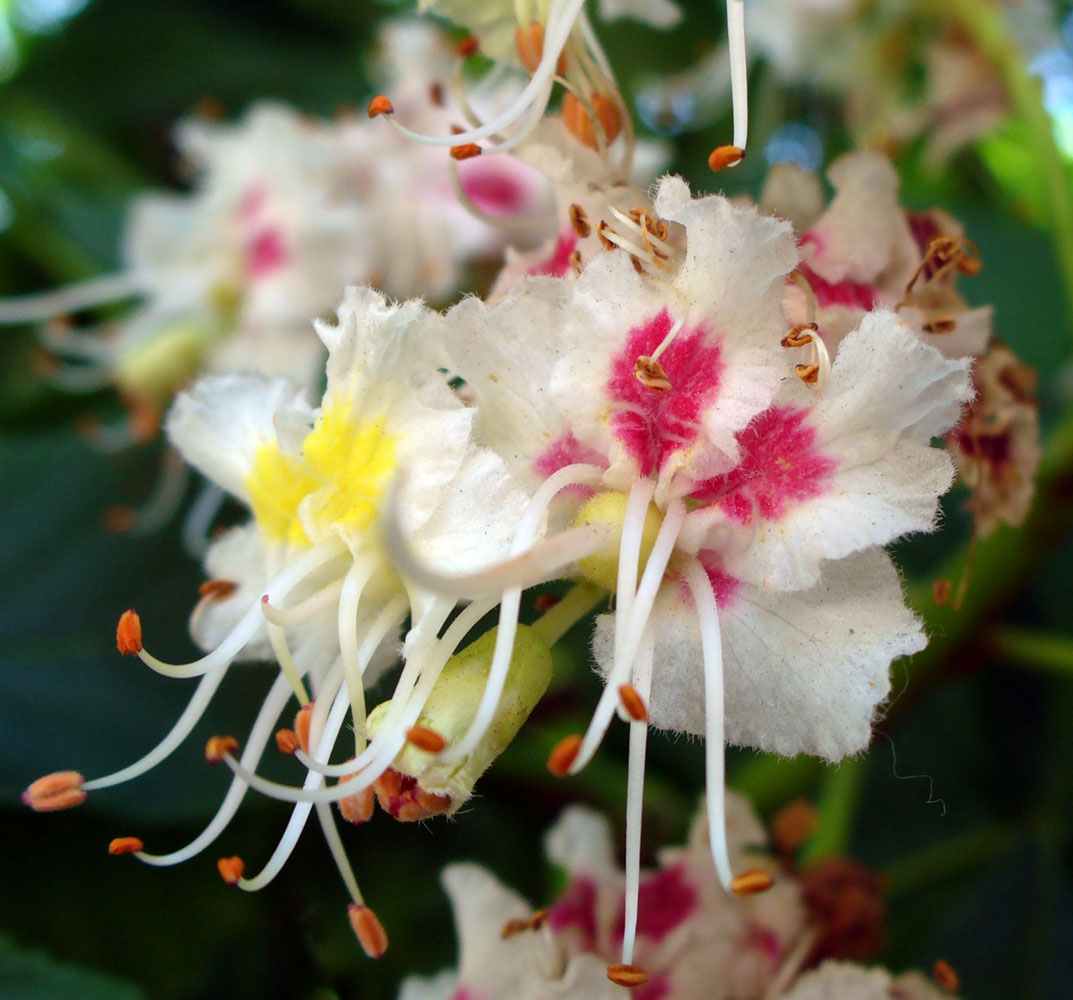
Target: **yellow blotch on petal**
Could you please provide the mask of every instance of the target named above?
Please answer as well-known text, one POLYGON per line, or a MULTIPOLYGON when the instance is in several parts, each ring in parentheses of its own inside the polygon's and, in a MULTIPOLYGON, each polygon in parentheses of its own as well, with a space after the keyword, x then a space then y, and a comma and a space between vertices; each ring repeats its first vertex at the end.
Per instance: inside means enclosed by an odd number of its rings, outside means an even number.
POLYGON ((299 507, 308 496, 303 512, 318 541, 340 528, 362 531, 373 522, 389 478, 395 469, 395 437, 385 431, 382 419, 359 423, 353 418, 347 400, 326 407, 303 443, 300 457, 282 454, 275 443, 263 445, 256 455, 253 471, 247 483, 254 513, 261 528, 270 538, 296 545, 308 545, 312 542, 299 516, 299 507))

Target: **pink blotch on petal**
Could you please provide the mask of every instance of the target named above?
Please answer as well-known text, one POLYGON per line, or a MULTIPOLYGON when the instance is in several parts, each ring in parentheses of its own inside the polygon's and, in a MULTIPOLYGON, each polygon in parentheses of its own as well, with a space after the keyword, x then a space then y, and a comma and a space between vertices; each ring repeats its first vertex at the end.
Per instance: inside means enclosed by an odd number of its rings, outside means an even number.
POLYGON ((545 260, 530 267, 526 274, 536 276, 565 277, 571 270, 571 256, 577 247, 578 237, 572 230, 566 230, 560 233, 555 247, 551 255, 545 260))
POLYGON ((247 267, 249 275, 253 278, 262 278, 283 266, 287 261, 287 254, 281 233, 276 229, 265 229, 256 234, 247 246, 247 267))
POLYGON ((692 498, 705 504, 718 504, 729 517, 742 524, 750 524, 755 514, 767 520, 779 520, 794 507, 825 492, 838 463, 818 450, 815 443, 816 431, 806 420, 808 410, 793 406, 773 406, 759 414, 737 437, 741 452, 739 464, 729 472, 701 483, 692 493, 692 498))
POLYGON ((247 189, 239 202, 237 210, 239 218, 247 222, 251 220, 261 211, 267 199, 267 192, 263 184, 256 184, 247 189))
MULTIPOLYGON (((878 297, 877 291, 870 285, 846 280, 839 282, 831 282, 822 278, 804 262, 797 268, 801 274, 809 283, 820 307, 842 306, 870 311, 875 307, 878 297)), ((824 243, 818 235, 812 232, 805 233, 800 242, 802 248, 811 246, 813 258, 822 257, 825 250, 824 243)))
POLYGON ((528 189, 516 171, 505 169, 501 163, 478 158, 459 165, 460 182, 464 193, 481 211, 498 216, 505 216, 520 212, 527 202, 528 189))
POLYGON ((581 946, 587 950, 592 950, 595 946, 597 935, 596 902, 596 885, 591 879, 577 878, 572 880, 563 894, 548 910, 548 922, 552 930, 559 933, 572 929, 578 930, 582 937, 581 946))
MULTIPOLYGON (((659 871, 646 878, 639 886, 638 905, 637 934, 658 943, 696 911, 699 900, 696 887, 689 882, 684 866, 679 864, 659 871)), ((620 940, 624 930, 624 912, 616 924, 615 934, 620 940)))
POLYGON ((633 1000, 664 1000, 672 994, 672 987, 669 977, 661 974, 652 977, 642 986, 632 991, 633 1000))
POLYGON ((780 964, 784 956, 782 947, 775 933, 770 929, 754 924, 750 924, 747 931, 746 947, 750 950, 758 952, 766 958, 773 972, 780 964))
MULTIPOLYGON (((554 440, 534 461, 533 468, 538 475, 545 479, 566 466, 581 463, 607 467, 607 458, 596 450, 578 441, 571 430, 554 440)), ((571 493, 589 496, 593 491, 588 487, 577 485, 566 488, 562 493, 571 493)))
POLYGON ((718 393, 724 368, 719 343, 711 338, 703 327, 682 328, 658 360, 671 384, 671 389, 659 391, 646 387, 634 376, 637 358, 651 355, 670 331, 674 322, 669 311, 665 310, 629 331, 623 348, 612 360, 606 391, 612 402, 611 430, 637 464, 641 475, 656 474, 671 455, 694 444, 701 433, 702 412, 713 403, 718 393))

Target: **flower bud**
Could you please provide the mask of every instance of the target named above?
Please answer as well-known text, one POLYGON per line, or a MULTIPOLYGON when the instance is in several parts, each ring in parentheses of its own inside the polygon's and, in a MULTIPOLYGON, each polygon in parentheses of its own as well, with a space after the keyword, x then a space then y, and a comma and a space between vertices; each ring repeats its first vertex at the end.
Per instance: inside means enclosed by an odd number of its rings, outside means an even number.
MULTIPOLYGON (((519 626, 511 662, 502 694, 487 732, 472 752, 459 761, 442 762, 436 754, 408 742, 392 763, 392 770, 417 781, 418 789, 429 796, 445 796, 451 798, 447 813, 452 813, 471 796, 476 781, 513 739, 547 688, 552 674, 552 656, 547 646, 529 627, 519 626)), ((448 660, 416 724, 444 736, 448 748, 462 740, 475 716, 490 672, 497 631, 493 629, 448 660)), ((386 701, 369 714, 367 730, 370 737, 375 737, 391 704, 386 701)))

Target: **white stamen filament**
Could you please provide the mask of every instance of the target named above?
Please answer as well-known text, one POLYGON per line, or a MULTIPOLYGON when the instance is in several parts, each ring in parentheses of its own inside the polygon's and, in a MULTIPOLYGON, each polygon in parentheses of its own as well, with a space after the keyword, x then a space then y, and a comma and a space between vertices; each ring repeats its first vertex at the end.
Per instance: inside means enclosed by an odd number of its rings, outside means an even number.
POLYGON ((185 739, 196 724, 214 695, 226 672, 226 667, 220 667, 202 677, 186 707, 173 727, 154 749, 140 759, 116 772, 83 783, 82 787, 86 792, 113 786, 144 774, 169 756, 185 739))
POLYGON ((278 626, 266 621, 266 628, 270 644, 275 655, 282 674, 288 681, 300 705, 304 706, 310 703, 310 699, 307 693, 298 668, 294 661, 284 630, 278 626))
POLYGON ((569 773, 575 774, 589 762, 602 741, 619 700, 618 687, 627 679, 668 563, 674 551, 678 536, 685 518, 685 507, 681 501, 675 500, 668 507, 651 553, 646 564, 631 612, 627 633, 623 640, 620 659, 613 663, 605 683, 605 687, 569 773))
POLYGON ((544 540, 522 553, 483 569, 469 573, 445 574, 425 564, 413 552, 404 534, 399 515, 398 488, 396 484, 384 518, 386 543, 399 574, 434 592, 459 598, 474 598, 501 594, 512 586, 528 587, 555 578, 567 566, 604 548, 610 537, 611 525, 591 524, 569 529, 544 540))
POLYGON ((630 619, 637 590, 641 546, 643 541, 643 530, 649 506, 655 491, 655 483, 645 478, 634 483, 628 496, 620 543, 616 585, 615 640, 613 662, 618 663, 621 657, 621 649, 626 631, 626 622, 630 619))
POLYGON ((146 290, 147 283, 133 272, 99 277, 40 294, 33 294, 0 299, 0 324, 6 325, 38 322, 62 315, 140 295, 146 290))
MULTIPOLYGON (((506 590, 501 597, 497 636, 488 677, 475 717, 461 740, 441 753, 440 760, 446 763, 458 761, 473 751, 483 737, 493 720, 509 671, 517 629, 521 592, 521 587, 513 587, 506 590)), ((510 550, 513 556, 532 544, 547 509, 559 492, 571 486, 596 484, 602 476, 602 470, 596 465, 578 463, 558 469, 538 488, 519 522, 510 550)))
POLYGON ((108 385, 113 381, 113 372, 109 364, 95 364, 82 365, 58 364, 53 368, 46 369, 43 374, 44 379, 56 389, 77 394, 91 393, 108 385))
MULTIPOLYGON (((551 94, 552 80, 559 57, 585 0, 553 0, 549 10, 542 57, 525 88, 505 109, 480 126, 459 134, 446 136, 434 136, 418 133, 387 116, 392 127, 410 139, 432 146, 452 146, 471 143, 495 134, 518 120, 532 107, 538 107, 542 116, 551 94)), ((536 116, 527 126, 530 131, 540 119, 536 116)))
MULTIPOLYGON (((637 925, 640 875, 640 856, 642 833, 644 778, 647 743, 648 722, 633 720, 630 724, 626 818, 625 873, 626 878, 624 928, 622 951, 622 963, 632 964, 637 925)), ((633 673, 633 687, 647 706, 651 690, 654 644, 652 629, 646 629, 633 673)))
POLYGON ((320 826, 340 876, 353 902, 358 905, 363 905, 364 900, 338 831, 330 805, 316 803, 315 807, 320 826))
MULTIPOLYGON (((141 507, 135 509, 128 533, 133 536, 147 535, 157 531, 173 517, 180 507, 191 477, 191 471, 177 451, 170 447, 166 452, 149 498, 141 507)), ((134 440, 133 435, 127 434, 125 446, 134 440)))
POLYGON ((289 608, 278 608, 271 603, 262 601, 261 609, 263 615, 268 622, 283 627, 289 627, 302 623, 321 611, 336 604, 339 598, 345 577, 339 577, 299 603, 289 608))
MULTIPOLYGON (((136 852, 136 857, 152 866, 165 867, 181 863, 195 856, 212 844, 226 828, 236 813, 248 789, 248 785, 239 778, 234 777, 225 796, 212 820, 196 838, 182 848, 170 853, 158 855, 142 851, 136 852)), ((251 770, 256 768, 279 716, 291 695, 290 685, 283 675, 278 675, 266 697, 243 748, 241 762, 251 770)))
POLYGON ((733 119, 733 144, 744 152, 746 148, 748 136, 748 72, 744 20, 744 0, 727 0, 727 23, 731 76, 733 119))
POLYGON ((648 243, 663 253, 669 256, 680 256, 680 252, 674 247, 650 231, 642 227, 636 220, 613 205, 608 205, 610 212, 625 226, 637 235, 643 238, 647 237, 648 243))
MULTIPOLYGON (((258 874, 252 878, 239 880, 237 884, 243 890, 249 892, 259 891, 271 882, 283 867, 293 851, 303 830, 312 807, 311 802, 299 802, 295 807, 283 835, 269 860, 258 874)), ((345 686, 340 685, 334 697, 328 719, 323 732, 316 741, 313 759, 326 760, 335 742, 349 706, 349 698, 345 686)), ((303 786, 310 791, 319 788, 323 782, 323 777, 315 772, 308 772, 303 786)), ((224 759, 230 765, 237 764, 231 755, 226 755, 224 759)), ((233 767, 237 775, 243 773, 237 769, 233 767)))
POLYGON ((188 554, 200 558, 208 548, 213 524, 227 497, 226 492, 212 482, 203 482, 193 504, 183 520, 181 536, 183 547, 188 554))
POLYGON ((670 345, 686 323, 687 316, 683 316, 674 323, 668 333, 655 350, 650 357, 651 362, 656 362, 662 354, 670 345))
POLYGON ((366 710, 357 630, 359 605, 363 591, 373 573, 374 565, 373 561, 356 562, 347 573, 340 592, 337 621, 338 636, 345 681, 349 691, 357 754, 364 750, 366 710))
MULTIPOLYGON (((191 677, 206 673, 230 662, 259 630, 264 622, 262 611, 262 601, 259 597, 215 650, 197 660, 184 664, 173 664, 160 660, 143 648, 138 654, 140 659, 157 672, 172 677, 191 677)), ((263 590, 271 602, 278 603, 301 581, 316 570, 347 551, 343 540, 333 537, 311 548, 277 575, 263 590)))
POLYGON ((684 573, 696 607, 702 642, 705 684, 705 733, 706 801, 710 847, 716 871, 726 891, 730 893, 733 874, 729 858, 726 830, 725 803, 724 694, 721 633, 717 603, 710 579, 697 557, 690 557, 684 564, 684 573))

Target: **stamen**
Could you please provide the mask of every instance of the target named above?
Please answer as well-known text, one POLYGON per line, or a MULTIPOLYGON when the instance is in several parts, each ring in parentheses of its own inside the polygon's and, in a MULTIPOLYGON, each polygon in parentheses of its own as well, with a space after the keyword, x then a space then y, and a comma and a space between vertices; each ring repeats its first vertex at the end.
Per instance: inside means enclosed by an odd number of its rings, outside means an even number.
POLYGON ((292 607, 284 609, 276 607, 269 601, 262 600, 261 611, 266 620, 281 627, 289 627, 304 622, 318 612, 335 604, 339 597, 343 584, 344 578, 337 578, 312 595, 292 607))
MULTIPOLYGON (((215 815, 200 834, 182 848, 166 854, 156 855, 142 852, 138 854, 139 860, 154 867, 165 867, 181 863, 195 856, 212 844, 228 825, 240 806, 248 789, 247 783, 238 778, 233 778, 228 790, 215 815)), ((263 752, 271 731, 272 727, 290 696, 290 688, 285 678, 280 675, 274 680, 247 738, 241 761, 245 767, 255 768, 263 752)))
POLYGON ((442 735, 434 730, 423 726, 412 726, 406 732, 406 740, 417 748, 433 754, 438 754, 446 747, 446 741, 442 735))
POLYGON ((960 985, 960 976, 946 960, 940 959, 933 964, 932 976, 943 992, 953 996, 958 992, 960 985))
POLYGON ((813 342, 813 334, 818 332, 818 326, 815 322, 798 324, 792 327, 790 333, 780 341, 780 345, 786 349, 807 346, 813 342))
MULTIPOLYGON (((266 626, 269 641, 281 671, 291 686, 300 705, 304 706, 309 704, 310 700, 286 639, 286 634, 280 626, 268 622, 266 626)), ((262 612, 267 600, 267 594, 262 599, 262 612)))
POLYGON ((221 579, 210 579, 199 585, 198 592, 201 597, 216 601, 222 600, 232 595, 237 590, 237 584, 233 581, 221 579))
POLYGON ((933 599, 938 607, 945 607, 949 605, 953 589, 953 585, 951 579, 936 579, 932 585, 932 593, 933 599))
POLYGON ((621 130, 622 124, 621 116, 615 102, 599 92, 594 92, 588 104, 572 92, 567 92, 563 98, 561 110, 563 124, 570 133, 584 145, 595 150, 604 148, 614 142, 621 130))
POLYGON ((239 746, 237 739, 231 736, 211 736, 205 745, 205 759, 211 764, 219 764, 227 754, 236 754, 239 746))
POLYGON ((470 35, 456 43, 454 50, 457 55, 464 59, 469 59, 476 55, 479 49, 479 40, 474 36, 470 35))
POLYGON ((733 146, 741 150, 743 156, 747 146, 748 132, 748 71, 744 19, 744 0, 727 0, 727 23, 730 63, 734 127, 733 132, 733 146))
POLYGON ((142 651, 142 634, 140 618, 133 609, 128 609, 121 617, 117 625, 116 638, 117 650, 124 655, 136 655, 142 651))
POLYGON ((366 906, 353 903, 348 906, 348 916, 355 935, 365 952, 370 958, 377 959, 384 954, 388 946, 388 940, 385 930, 373 911, 366 906))
POLYGON ((370 102, 367 109, 368 118, 374 118, 383 115, 389 115, 394 114, 395 109, 392 103, 386 96, 381 94, 374 97, 370 102))
POLYGON ((572 203, 569 207, 569 213, 571 225, 574 232, 579 238, 587 238, 591 233, 591 225, 583 208, 580 204, 572 203))
POLYGON ((217 862, 217 868, 220 875, 224 882, 230 885, 237 885, 242 878, 245 868, 245 864, 242 858, 237 856, 230 856, 232 857, 220 858, 217 862))
POLYGON ((219 669, 202 677, 190 701, 169 733, 145 756, 116 772, 83 783, 83 790, 89 792, 125 782, 150 770, 166 758, 183 742, 200 718, 226 673, 226 668, 219 669))
POLYGON ((812 364, 796 364, 794 370, 795 374, 799 379, 806 384, 812 385, 818 383, 820 367, 817 362, 812 364))
MULTIPOLYGON (((197 660, 184 664, 172 664, 161 660, 141 648, 136 652, 140 659, 157 672, 172 677, 189 677, 201 675, 228 664, 260 629, 264 621, 262 613, 262 601, 259 597, 216 649, 197 660)), ((336 536, 311 548, 292 563, 263 589, 271 603, 278 603, 286 597, 290 590, 315 570, 327 563, 347 553, 345 543, 336 536)), ((140 630, 137 637, 140 643, 140 630)))
POLYGON ((213 483, 205 482, 201 487, 191 507, 183 519, 181 537, 184 549, 191 555, 200 559, 205 553, 210 543, 215 520, 228 495, 213 483))
POLYGON ((137 296, 145 291, 147 284, 144 276, 133 273, 124 273, 116 275, 99 277, 48 292, 0 299, 0 324, 6 325, 36 322, 137 296))
POLYGON ((360 753, 365 747, 366 708, 357 627, 358 612, 364 588, 374 572, 374 565, 371 561, 356 562, 347 573, 340 591, 337 619, 337 628, 344 675, 350 696, 352 720, 354 728, 356 753, 360 753))
POLYGON ((141 851, 144 845, 140 838, 127 836, 113 839, 109 844, 108 849, 108 853, 113 856, 119 856, 141 851))
POLYGON ((522 139, 537 126, 550 98, 556 66, 573 26, 586 0, 563 0, 557 3, 553 0, 548 17, 542 57, 525 88, 506 108, 482 125, 456 136, 435 136, 418 133, 404 126, 392 117, 385 118, 397 131, 411 139, 428 145, 449 146, 476 141, 494 135, 525 116, 529 115, 515 138, 522 139))
MULTIPOLYGON (((606 680, 605 687, 592 718, 577 758, 570 768, 571 773, 576 773, 588 763, 598 748, 614 714, 618 685, 626 680, 632 667, 659 588, 685 518, 685 504, 676 500, 669 505, 646 565, 634 602, 625 615, 620 607, 616 612, 616 649, 618 653, 606 680), (618 640, 619 622, 625 617, 629 622, 620 647, 618 640)), ((648 505, 641 509, 640 523, 642 527, 648 505)), ((627 535, 628 521, 623 525, 623 539, 627 535)))
POLYGON ((288 755, 292 755, 300 748, 301 743, 297 735, 293 730, 284 728, 279 730, 275 734, 275 738, 278 750, 282 753, 288 755))
MULTIPOLYGON (((817 303, 815 293, 810 282, 798 268, 790 273, 789 277, 804 293, 806 300, 806 327, 816 329, 817 303)), ((798 329, 794 326, 793 330, 798 329)))
MULTIPOLYGON (((370 786, 350 796, 340 799, 337 804, 340 813, 347 822, 357 825, 367 823, 371 818, 375 809, 376 796, 374 789, 370 786)), ((340 783, 351 780, 352 776, 345 776, 340 779, 340 783)))
POLYGON ((316 806, 318 821, 340 876, 350 895, 354 904, 363 905, 364 901, 341 839, 329 806, 321 804, 316 806))
POLYGON ((309 752, 310 742, 311 719, 314 706, 312 701, 301 707, 295 717, 294 731, 299 743, 300 748, 307 753, 309 752))
POLYGON ((731 881, 731 891, 735 894, 741 896, 755 895, 769 890, 774 884, 774 879, 769 873, 759 870, 749 870, 734 877, 731 881))
MULTIPOLYGON (((544 35, 544 26, 540 21, 534 20, 525 25, 518 25, 515 36, 516 50, 520 61, 527 71, 531 74, 536 71, 540 64, 543 53, 544 35)), ((561 76, 566 73, 566 54, 564 50, 560 55, 556 68, 556 73, 561 76)))
POLYGON ((724 698, 721 633, 717 603, 710 579, 698 559, 691 557, 684 564, 684 574, 696 607, 701 635, 705 684, 705 726, 706 802, 710 846, 715 867, 721 882, 728 892, 732 891, 733 874, 729 859, 726 831, 725 808, 724 698))
POLYGON ((646 387, 655 391, 667 391, 672 388, 672 384, 661 365, 648 356, 639 356, 635 364, 634 374, 638 381, 646 387))
POLYGON ((634 722, 642 722, 647 724, 649 717, 647 707, 644 700, 636 688, 630 684, 624 684, 619 687, 620 700, 626 712, 634 722))
POLYGON ((80 805, 86 798, 83 775, 74 771, 63 771, 53 773, 36 780, 22 793, 22 802, 36 812, 58 811, 80 805))
POLYGON ((648 981, 649 976, 640 966, 629 964, 616 964, 607 967, 607 978, 617 985, 631 989, 642 985, 648 981))
POLYGON ((501 940, 506 940, 517 935, 519 933, 529 930, 530 925, 528 918, 514 918, 506 922, 501 929, 500 936, 501 940))
POLYGON ((574 734, 564 738, 557 743, 551 752, 546 763, 547 769, 554 775, 558 777, 565 777, 569 775, 571 766, 576 758, 582 743, 582 735, 574 734))
POLYGON ((660 357, 673 341, 685 324, 687 317, 683 316, 674 323, 671 328, 661 342, 653 352, 649 359, 654 363, 657 362, 660 357))
POLYGON ((745 150, 736 145, 725 145, 717 147, 709 154, 708 161, 709 168, 714 172, 718 172, 737 165, 745 158, 745 150))
POLYGON ((450 147, 450 154, 451 158, 457 161, 461 161, 473 158, 481 155, 482 151, 482 147, 475 143, 466 143, 450 147))
POLYGON ((952 332, 956 329, 956 321, 954 317, 945 316, 943 317, 938 317, 923 324, 923 331, 930 334, 944 334, 952 332))

